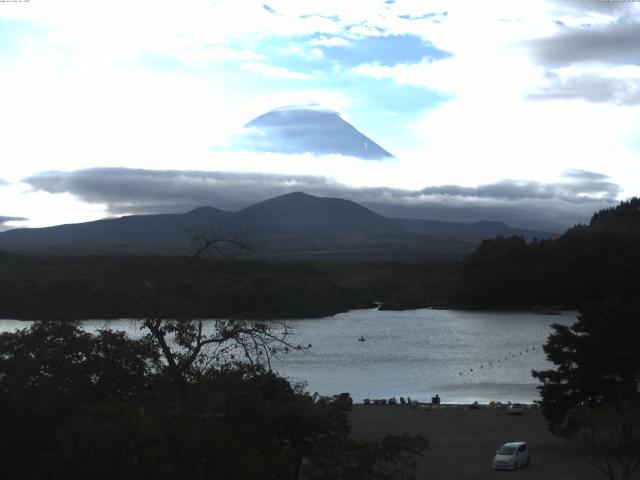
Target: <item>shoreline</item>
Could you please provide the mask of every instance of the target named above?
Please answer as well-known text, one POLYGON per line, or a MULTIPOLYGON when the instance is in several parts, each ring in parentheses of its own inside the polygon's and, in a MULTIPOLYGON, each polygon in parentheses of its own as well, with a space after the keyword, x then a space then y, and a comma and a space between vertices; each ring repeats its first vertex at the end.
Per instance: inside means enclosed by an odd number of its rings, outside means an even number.
POLYGON ((469 403, 459 403, 455 402, 449 403, 438 403, 420 402, 412 400, 411 403, 403 403, 397 400, 397 403, 389 403, 388 398, 386 403, 376 403, 375 399, 367 403, 366 400, 362 402, 353 402, 352 406, 363 407, 385 406, 391 408, 395 407, 400 408, 409 408, 419 410, 461 410, 465 409, 472 410, 508 410, 509 406, 516 405, 520 406, 525 410, 540 410, 539 404, 536 400, 529 402, 510 402, 494 401, 486 403, 475 402, 469 403))
MULTIPOLYGON (((291 312, 277 315, 276 314, 254 315, 245 311, 243 316, 238 314, 223 316, 214 316, 191 319, 205 321, 216 320, 271 321, 317 320, 335 316, 340 314, 362 310, 388 312, 401 312, 427 310, 446 311, 473 312, 484 313, 495 312, 504 313, 508 312, 519 313, 529 313, 542 316, 560 316, 577 312, 576 308, 565 308, 559 309, 540 307, 518 308, 480 308, 445 306, 431 306, 389 309, 384 307, 380 301, 375 305, 367 307, 335 309, 302 313, 291 312)), ((13 315, 12 317, 0 317, 0 322, 7 321, 20 321, 24 322, 45 321, 107 321, 130 320, 141 320, 142 318, 118 316, 102 316, 77 318, 73 317, 65 318, 35 318, 28 316, 13 315)))

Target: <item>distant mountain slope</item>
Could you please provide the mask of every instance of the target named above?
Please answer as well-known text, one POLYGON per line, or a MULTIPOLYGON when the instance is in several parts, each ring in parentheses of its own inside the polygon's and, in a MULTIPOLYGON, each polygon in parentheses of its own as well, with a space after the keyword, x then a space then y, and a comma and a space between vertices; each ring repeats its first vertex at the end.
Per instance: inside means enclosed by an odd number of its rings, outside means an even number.
POLYGON ((369 160, 376 160, 394 157, 390 153, 348 123, 336 112, 316 107, 285 107, 276 109, 258 117, 244 126, 249 129, 240 140, 242 144, 238 146, 249 150, 285 153, 337 154, 356 157, 369 160))
POLYGON ((64 249, 79 248, 111 248, 124 247, 147 248, 170 247, 184 247, 189 245, 190 239, 188 230, 195 226, 206 226, 217 225, 231 214, 211 207, 202 207, 183 214, 139 215, 48 227, 27 229, 15 229, 0 233, 0 248, 39 249, 60 248, 64 249))
POLYGON ((250 236, 263 237, 293 235, 317 235, 324 236, 354 234, 403 234, 405 230, 392 220, 377 214, 354 202, 338 198, 322 198, 298 192, 276 197, 251 206, 237 212, 221 225, 225 231, 245 233, 250 236))
POLYGON ((273 198, 232 213, 209 207, 202 207, 183 214, 169 214, 128 216, 82 223, 30 229, 15 229, 0 233, 0 249, 52 251, 56 250, 147 251, 166 249, 181 249, 190 246, 189 230, 195 226, 213 227, 220 236, 241 236, 249 240, 270 239, 266 244, 270 252, 346 252, 350 254, 368 251, 377 255, 410 256, 412 252, 428 250, 442 252, 461 251, 471 251, 480 240, 497 236, 522 236, 527 239, 548 237, 553 234, 512 228, 501 222, 480 222, 469 224, 419 219, 398 219, 385 217, 357 203, 339 198, 323 198, 297 192, 273 198))
POLYGON ((423 219, 403 218, 394 218, 394 220, 408 231, 415 234, 422 235, 426 235, 438 238, 479 239, 492 238, 498 236, 521 236, 527 239, 539 238, 539 239, 552 237, 557 234, 551 232, 537 231, 533 230, 514 228, 500 221, 483 221, 472 223, 462 223, 423 219))

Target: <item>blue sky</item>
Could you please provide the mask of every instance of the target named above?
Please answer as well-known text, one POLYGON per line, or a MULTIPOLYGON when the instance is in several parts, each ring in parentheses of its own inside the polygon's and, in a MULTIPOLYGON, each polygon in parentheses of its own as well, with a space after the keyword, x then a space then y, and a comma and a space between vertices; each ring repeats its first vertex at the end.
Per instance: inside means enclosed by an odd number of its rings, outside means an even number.
MULTIPOLYGON (((370 136, 390 145, 408 142, 404 131, 390 131, 386 126, 399 117, 408 122, 417 119, 421 113, 450 98, 449 94, 412 85, 399 85, 391 79, 381 79, 355 75, 349 70, 359 65, 372 63, 392 67, 396 65, 438 60, 449 57, 449 53, 436 48, 427 41, 413 34, 357 37, 331 36, 311 34, 290 36, 250 36, 230 40, 225 46, 230 56, 253 57, 253 61, 239 61, 235 59, 224 59, 194 65, 171 54, 155 53, 142 53, 136 60, 144 68, 166 72, 178 72, 209 79, 221 74, 225 77, 212 80, 228 89, 237 91, 239 95, 276 95, 280 92, 298 92, 301 99, 310 88, 330 92, 334 91, 348 99, 350 120, 370 136)), ((308 103, 316 103, 310 94, 308 103)))
MULTIPOLYGON (((49 2, 0 3, 0 127, 5 134, 0 146, 0 228, 83 221, 114 214, 173 207, 160 203, 161 193, 148 186, 148 198, 128 197, 122 171, 143 182, 137 172, 174 172, 174 187, 186 178, 216 178, 211 187, 224 191, 221 173, 269 176, 283 185, 270 185, 264 194, 284 191, 286 185, 307 185, 310 178, 322 178, 328 192, 357 200, 387 201, 421 210, 423 217, 450 209, 452 218, 477 219, 495 206, 495 220, 511 205, 532 215, 519 217, 522 225, 563 227, 586 219, 593 210, 640 192, 640 68, 637 64, 640 26, 640 6, 631 2, 602 2, 598 0, 541 0, 466 2, 439 0, 268 1, 234 0, 177 2, 53 0, 49 2), (373 164, 362 159, 334 155, 287 154, 238 150, 233 143, 248 121, 274 108, 311 105, 332 110, 396 157, 373 164), (119 199, 90 187, 103 181, 107 169, 120 169, 111 189, 121 194, 119 199), (503 192, 493 185, 508 185, 510 194, 489 196, 482 192, 503 192), (87 172, 103 176, 92 183, 87 172)), ((246 183, 252 192, 261 190, 265 176, 259 186, 246 183)))

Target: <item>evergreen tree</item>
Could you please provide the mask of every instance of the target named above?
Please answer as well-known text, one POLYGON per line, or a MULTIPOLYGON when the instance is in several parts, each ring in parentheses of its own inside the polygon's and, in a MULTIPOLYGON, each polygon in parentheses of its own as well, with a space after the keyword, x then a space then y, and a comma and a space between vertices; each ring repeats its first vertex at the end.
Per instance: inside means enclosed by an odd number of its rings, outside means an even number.
MULTIPOLYGON (((577 322, 570 327, 555 324, 544 350, 548 359, 555 364, 556 369, 533 372, 533 376, 541 381, 542 385, 538 387, 542 397, 541 405, 551 431, 557 435, 570 436, 584 427, 584 414, 611 408, 633 412, 640 408, 640 394, 638 390, 640 383, 640 311, 637 304, 609 301, 589 305, 580 312, 577 322)), ((623 431, 622 436, 630 439, 635 432, 623 431)))

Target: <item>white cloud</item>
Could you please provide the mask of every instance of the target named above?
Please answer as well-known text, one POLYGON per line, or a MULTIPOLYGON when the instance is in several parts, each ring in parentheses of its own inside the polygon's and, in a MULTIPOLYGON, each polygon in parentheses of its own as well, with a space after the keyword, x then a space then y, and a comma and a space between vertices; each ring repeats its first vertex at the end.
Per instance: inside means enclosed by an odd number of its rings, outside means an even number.
POLYGON ((210 145, 232 128, 228 117, 219 113, 232 110, 223 91, 213 89, 204 81, 180 74, 139 70, 98 70, 77 66, 65 69, 39 59, 22 61, 18 66, 0 68, 3 83, 0 98, 4 113, 0 114, 0 125, 4 139, 0 144, 0 156, 5 163, 4 179, 15 181, 28 173, 52 168, 73 169, 91 165, 119 165, 140 162, 149 164, 168 162, 205 153, 210 145))
POLYGON ((15 227, 40 227, 59 224, 81 222, 106 217, 106 205, 90 204, 78 202, 77 198, 70 193, 53 194, 42 191, 34 192, 26 184, 16 184, 8 188, 0 188, 0 203, 3 207, 2 215, 26 218, 28 220, 7 222, 4 226, 15 227))
MULTIPOLYGON (((383 0, 268 1, 277 14, 268 12, 258 0, 191 1, 187 5, 171 0, 110 1, 60 0, 3 5, 0 16, 22 18, 42 24, 47 32, 44 45, 29 44, 16 64, 0 64, 0 123, 3 178, 15 182, 27 175, 52 168, 66 170, 100 166, 127 166, 145 168, 180 168, 283 172, 329 176, 352 185, 415 188, 443 184, 474 185, 510 178, 551 180, 567 168, 583 168, 610 174, 624 189, 623 196, 640 192, 639 107, 631 105, 640 77, 637 66, 580 63, 549 70, 533 61, 525 41, 557 35, 563 29, 554 20, 574 27, 586 22, 598 27, 616 19, 623 10, 617 7, 585 9, 577 2, 515 2, 511 0, 468 2, 399 0, 389 5, 383 0), (418 86, 449 95, 452 99, 424 112, 417 122, 399 119, 389 130, 407 128, 415 142, 401 150, 387 145, 400 160, 393 163, 374 164, 343 158, 274 157, 209 153, 210 146, 225 144, 234 129, 277 106, 319 104, 341 112, 358 111, 376 115, 370 106, 349 98, 342 90, 343 70, 323 71, 323 85, 312 82, 317 76, 272 65, 255 49, 277 36, 299 35, 310 40, 289 48, 288 53, 321 56, 321 48, 349 44, 346 35, 414 34, 453 55, 445 59, 390 67, 373 63, 360 65, 346 75, 392 80, 396 84, 418 86), (577 88, 600 88, 591 81, 601 78, 617 80, 613 97, 596 104, 549 95, 546 101, 532 101, 530 95, 564 87, 567 97, 577 88), (165 55, 187 63, 195 72, 152 71, 141 68, 136 61, 145 53, 165 55), (298 91, 261 91, 260 76, 301 80, 298 91), (239 62, 247 74, 240 88, 222 67, 208 65, 221 60, 239 62), (438 12, 437 20, 423 15, 438 12), (619 89, 628 86, 626 95, 619 89)), ((47 205, 73 212, 69 198, 58 205, 49 197, 8 196, 4 187, 3 203, 25 206, 2 215, 33 217, 28 209, 48 211, 47 205)), ((78 219, 97 212, 77 205, 78 219)))
POLYGON ((264 2, 252 0, 193 0, 186 4, 170 0, 138 0, 134 3, 123 0, 112 0, 108 2, 77 0, 58 0, 54 2, 32 2, 28 5, 3 7, 0 17, 18 18, 35 22, 46 29, 49 42, 79 60, 89 60, 99 58, 104 62, 130 61, 144 52, 155 52, 160 45, 163 51, 170 50, 178 58, 225 57, 235 53, 220 47, 208 48, 213 45, 225 46, 235 39, 243 39, 252 35, 309 35, 315 32, 327 34, 338 34, 343 26, 341 22, 319 16, 299 16, 315 12, 315 8, 291 9, 292 5, 286 5, 281 15, 271 14, 263 8, 264 2))
POLYGON ((300 47, 294 46, 290 46, 292 47, 283 48, 279 49, 280 52, 285 54, 296 55, 302 55, 304 54, 304 50, 300 47))
POLYGON ((308 51, 300 47, 296 46, 292 46, 288 47, 279 49, 279 52, 287 55, 291 55, 310 60, 315 60, 320 59, 325 57, 324 53, 321 49, 317 48, 313 48, 308 51))
MULTIPOLYGON (((615 104, 634 101, 638 88, 637 67, 623 66, 612 69, 602 64, 573 65, 552 71, 562 82, 574 79, 588 80, 590 74, 621 80, 612 87, 611 97, 597 104, 584 101, 582 95, 568 99, 556 98, 544 101, 532 101, 532 95, 549 85, 550 77, 544 66, 536 64, 524 42, 529 39, 550 35, 562 28, 552 22, 558 6, 554 3, 496 2, 439 5, 449 12, 445 21, 437 24, 426 19, 418 22, 399 21, 393 27, 396 32, 405 32, 420 26, 426 27, 418 33, 454 55, 442 60, 388 66, 372 63, 356 66, 348 74, 390 80, 397 84, 417 86, 450 95, 452 99, 433 109, 427 109, 419 122, 403 126, 413 131, 415 145, 394 152, 417 172, 424 172, 424 181, 430 184, 452 183, 468 185, 494 182, 502 178, 522 178, 550 181, 561 170, 579 168, 601 171, 615 177, 624 188, 622 197, 637 194, 639 178, 636 165, 640 164, 639 144, 631 146, 627 139, 640 130, 639 107, 624 107, 615 104)), ((393 4, 398 11, 410 10, 412 2, 399 2, 393 4)), ((605 96, 600 85, 598 94, 605 96)))
POLYGON ((459 176, 466 178, 468 183, 489 182, 505 177, 547 180, 559 170, 584 169, 603 172, 618 178, 620 172, 617 165, 631 165, 637 161, 636 157, 620 145, 620 137, 637 122, 634 118, 637 113, 630 110, 621 113, 618 108, 607 105, 595 105, 580 101, 568 102, 533 102, 509 101, 493 102, 489 99, 473 103, 470 99, 451 102, 425 116, 416 128, 426 143, 420 151, 420 157, 457 167, 459 176), (607 158, 616 158, 616 162, 607 162, 607 158))
POLYGON ((341 37, 330 37, 323 36, 311 39, 308 43, 313 46, 322 46, 327 47, 344 46, 351 44, 349 41, 341 37))
POLYGON ((347 120, 347 116, 343 113, 352 106, 352 100, 346 95, 338 90, 325 90, 314 88, 306 88, 308 89, 293 91, 284 91, 272 94, 258 94, 248 97, 238 99, 235 104, 235 109, 241 117, 235 123, 236 129, 241 127, 258 116, 277 108, 289 106, 318 105, 341 113, 341 116, 347 120))
POLYGON ((215 61, 249 61, 264 60, 265 56, 249 49, 242 50, 221 45, 182 45, 174 40, 163 45, 154 46, 153 48, 148 50, 148 53, 155 53, 168 56, 190 64, 200 64, 215 61))
POLYGON ((314 77, 310 75, 298 72, 294 72, 282 67, 277 67, 262 63, 250 62, 252 63, 244 63, 239 66, 248 72, 250 72, 267 77, 274 78, 306 80, 310 80, 314 77))

